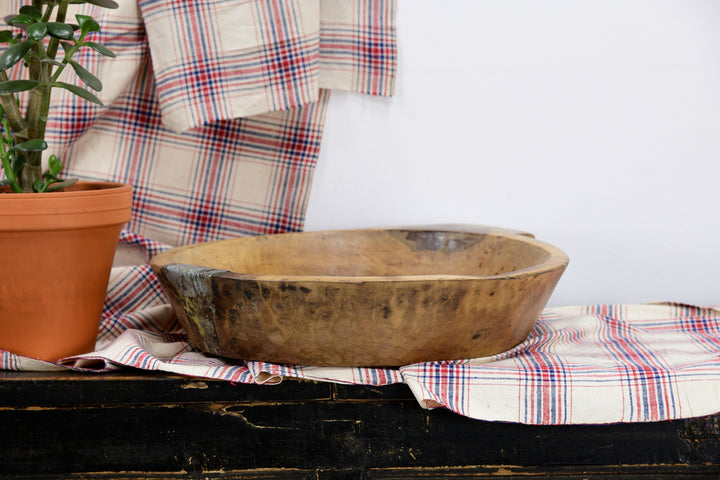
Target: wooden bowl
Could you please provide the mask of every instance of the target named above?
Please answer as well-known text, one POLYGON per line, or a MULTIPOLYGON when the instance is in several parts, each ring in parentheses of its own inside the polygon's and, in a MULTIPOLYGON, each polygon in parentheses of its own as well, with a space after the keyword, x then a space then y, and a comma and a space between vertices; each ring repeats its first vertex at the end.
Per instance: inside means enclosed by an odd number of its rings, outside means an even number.
POLYGON ((569 262, 564 252, 527 234, 488 227, 436 226, 293 233, 240 238, 180 247, 157 255, 150 261, 194 347, 211 354, 240 359, 315 366, 397 366, 426 361, 474 358, 500 353, 525 340, 569 262))

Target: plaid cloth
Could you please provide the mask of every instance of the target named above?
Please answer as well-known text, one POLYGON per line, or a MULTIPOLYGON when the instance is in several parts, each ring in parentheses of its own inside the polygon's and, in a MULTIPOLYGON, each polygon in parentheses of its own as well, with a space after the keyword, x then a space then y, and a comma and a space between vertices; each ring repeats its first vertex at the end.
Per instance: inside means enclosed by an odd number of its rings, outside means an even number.
POLYGON ((545 311, 527 340, 510 351, 488 358, 413 365, 401 368, 402 377, 426 408, 443 407, 474 418, 535 424, 570 424, 656 421, 701 416, 720 412, 720 310, 677 304, 660 305, 607 305, 553 308, 545 311))

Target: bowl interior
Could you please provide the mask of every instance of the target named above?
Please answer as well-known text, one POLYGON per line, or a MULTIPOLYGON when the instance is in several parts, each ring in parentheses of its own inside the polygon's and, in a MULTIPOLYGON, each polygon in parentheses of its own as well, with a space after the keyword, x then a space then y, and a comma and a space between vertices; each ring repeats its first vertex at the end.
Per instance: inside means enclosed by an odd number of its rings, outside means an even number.
POLYGON ((536 240, 521 236, 450 231, 412 230, 354 230, 327 232, 309 232, 249 237, 178 248, 157 257, 156 264, 182 263, 226 270, 237 273, 256 275, 371 277, 444 275, 471 276, 496 276, 534 267, 548 261, 555 253, 536 240))

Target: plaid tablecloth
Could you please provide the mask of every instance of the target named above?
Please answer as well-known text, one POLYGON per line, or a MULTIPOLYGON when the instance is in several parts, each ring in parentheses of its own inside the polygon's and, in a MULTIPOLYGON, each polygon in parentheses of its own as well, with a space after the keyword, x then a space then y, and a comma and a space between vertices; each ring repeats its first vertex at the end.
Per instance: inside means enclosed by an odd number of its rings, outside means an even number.
MULTIPOLYGON (((69 176, 131 183, 135 190, 133 218, 120 240, 122 246, 134 248, 146 258, 171 246, 237 236, 301 230, 313 171, 318 155, 330 87, 378 95, 393 94, 396 61, 395 0, 122 0, 117 12, 88 7, 105 28, 98 40, 116 50, 119 58, 109 61, 96 55, 81 61, 105 81, 103 109, 57 93, 49 127, 51 149, 67 162, 69 176)), ((445 408, 473 418, 536 424, 559 424, 655 421, 720 412, 720 310, 680 305, 587 306, 547 309, 526 341, 510 351, 493 357, 411 365, 396 369, 324 368, 235 361, 207 356, 191 348, 147 263, 113 268, 95 352, 50 364, 0 351, 0 366, 10 370, 66 369, 108 371, 125 366, 244 383, 276 383, 286 377, 381 386, 402 381, 408 384, 424 408, 445 408)), ((19 0, 0 5, 0 13, 12 13, 19 0)))
POLYGON ((421 403, 428 408, 442 406, 471 417, 489 420, 511 421, 529 424, 557 424, 643 422, 694 417, 720 412, 720 310, 679 304, 658 305, 606 305, 553 308, 545 310, 527 340, 510 351, 487 358, 414 365, 399 369, 421 403))

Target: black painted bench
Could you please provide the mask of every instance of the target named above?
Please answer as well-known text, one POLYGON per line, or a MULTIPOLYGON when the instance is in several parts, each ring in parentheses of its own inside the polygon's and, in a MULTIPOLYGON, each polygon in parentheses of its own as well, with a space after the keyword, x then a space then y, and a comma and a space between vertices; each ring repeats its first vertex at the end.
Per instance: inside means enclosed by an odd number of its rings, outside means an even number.
POLYGON ((378 387, 356 386, 288 380, 278 385, 249 385, 130 370, 108 374, 0 372, 0 474, 4 478, 130 479, 145 478, 249 479, 470 478, 497 476, 507 479, 551 476, 555 479, 584 478, 720 478, 720 416, 654 423, 562 426, 533 426, 472 420, 444 410, 422 410, 405 384, 378 387))

